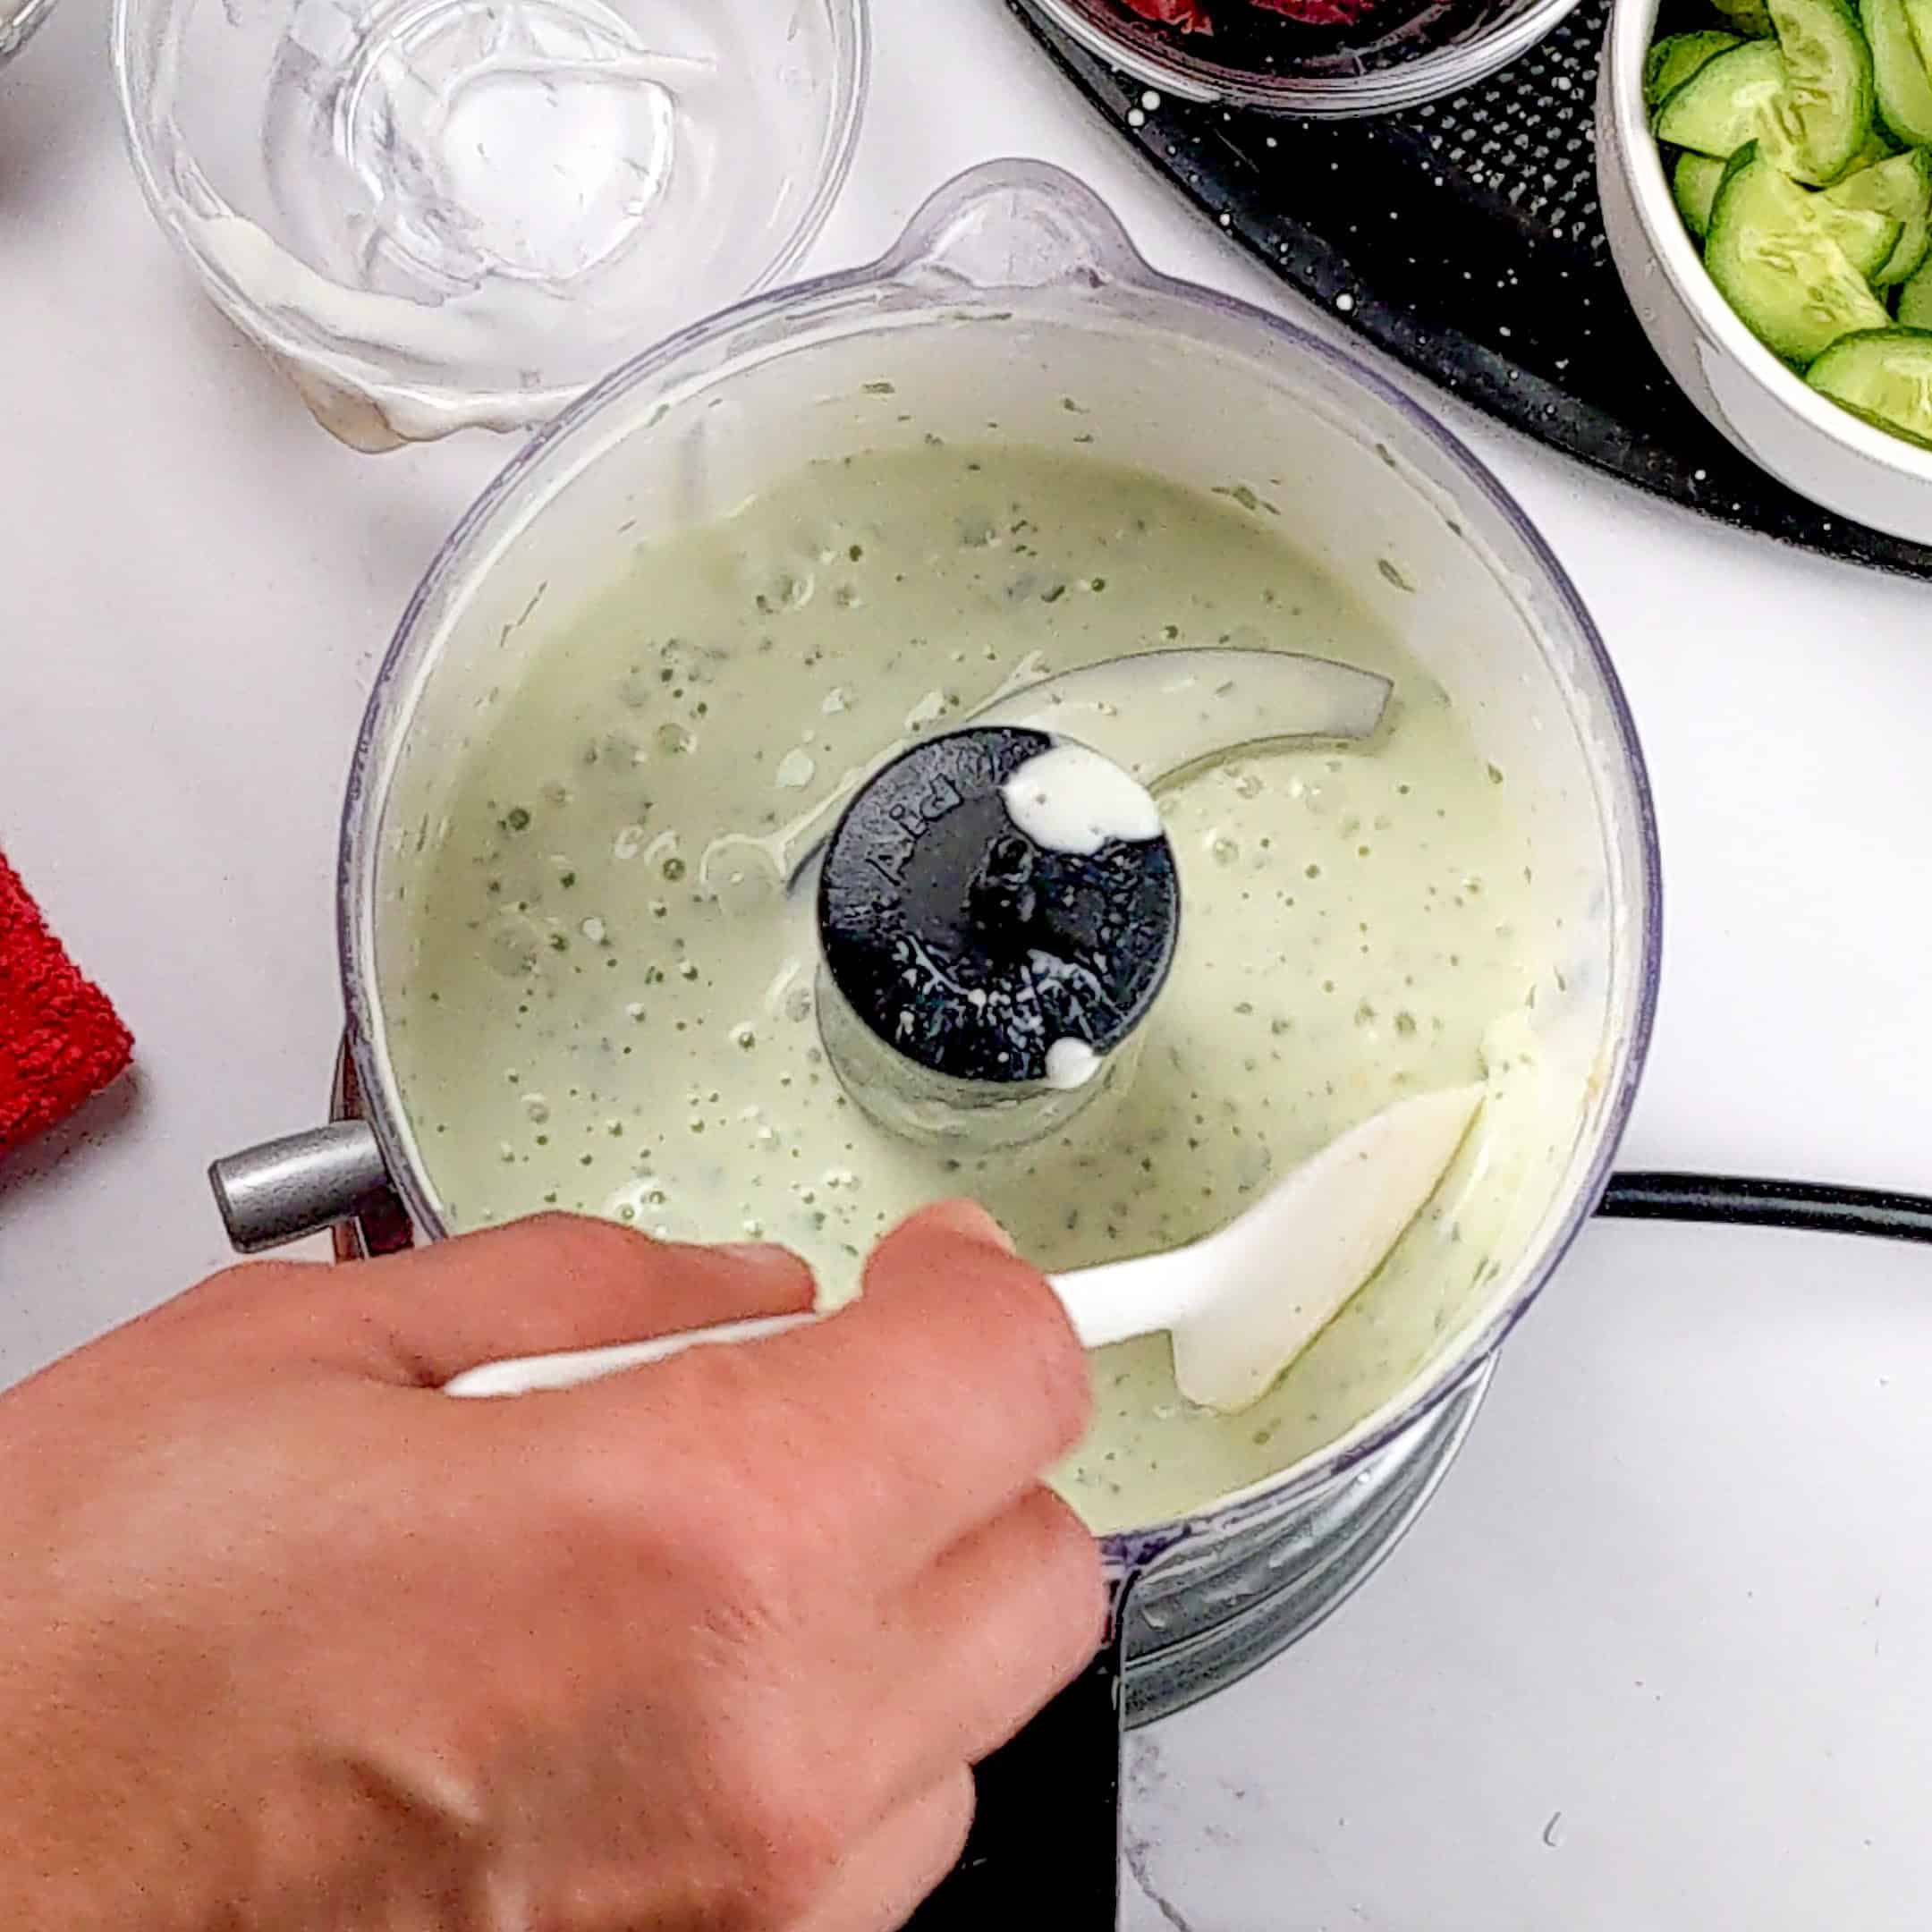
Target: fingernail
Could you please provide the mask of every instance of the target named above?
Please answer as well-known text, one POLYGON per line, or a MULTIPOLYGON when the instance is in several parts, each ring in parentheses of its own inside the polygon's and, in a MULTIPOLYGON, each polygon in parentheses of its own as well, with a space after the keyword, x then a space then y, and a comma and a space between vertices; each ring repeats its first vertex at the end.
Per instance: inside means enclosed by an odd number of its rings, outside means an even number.
POLYGON ((1007 1254, 1017 1254, 1017 1245, 1010 1234, 984 1208, 970 1200, 958 1199, 939 1203, 924 1211, 923 1219, 966 1239, 990 1245, 1007 1254))
POLYGON ((762 1270, 794 1272, 802 1265, 798 1256, 782 1245, 766 1242, 720 1243, 714 1251, 732 1259, 762 1270))

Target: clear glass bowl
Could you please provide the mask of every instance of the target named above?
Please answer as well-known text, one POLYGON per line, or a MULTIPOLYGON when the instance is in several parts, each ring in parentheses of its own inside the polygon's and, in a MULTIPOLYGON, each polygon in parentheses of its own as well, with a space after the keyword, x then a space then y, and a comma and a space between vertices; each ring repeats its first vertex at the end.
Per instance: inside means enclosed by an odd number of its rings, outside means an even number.
POLYGON ((53 10, 55 0, 0 0, 0 67, 4 65, 17 54, 53 10))
POLYGON ((1351 118, 1412 107, 1467 89, 1529 51, 1571 13, 1579 0, 1380 0, 1354 25, 1315 26, 1263 11, 1242 0, 1200 0, 1214 22, 1213 33, 1190 32, 1142 19, 1117 0, 1033 0, 1040 14, 1084 46, 1148 87, 1191 101, 1215 102, 1318 118, 1351 118))
POLYGON ((844 179, 856 140, 869 64, 865 0, 115 0, 113 51, 129 142, 147 199, 217 304, 286 368, 320 421, 355 447, 379 449, 473 425, 513 430, 545 419, 628 356, 699 317, 775 282, 812 242, 844 179))

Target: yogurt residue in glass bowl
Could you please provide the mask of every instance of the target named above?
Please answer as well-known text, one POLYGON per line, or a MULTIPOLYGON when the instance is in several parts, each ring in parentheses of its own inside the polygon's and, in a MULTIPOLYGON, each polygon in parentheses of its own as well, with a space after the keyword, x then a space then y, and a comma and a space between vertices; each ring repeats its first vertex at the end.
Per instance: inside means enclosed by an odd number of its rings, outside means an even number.
POLYGON ((52 12, 55 0, 0 0, 0 66, 4 66, 24 45, 52 12))
POLYGON ((864 0, 116 0, 114 46, 128 138, 148 202, 220 306, 286 367, 320 421, 356 447, 381 448, 472 425, 513 429, 542 420, 627 356, 684 324, 775 281, 809 245, 843 181, 856 136, 868 64, 864 0))

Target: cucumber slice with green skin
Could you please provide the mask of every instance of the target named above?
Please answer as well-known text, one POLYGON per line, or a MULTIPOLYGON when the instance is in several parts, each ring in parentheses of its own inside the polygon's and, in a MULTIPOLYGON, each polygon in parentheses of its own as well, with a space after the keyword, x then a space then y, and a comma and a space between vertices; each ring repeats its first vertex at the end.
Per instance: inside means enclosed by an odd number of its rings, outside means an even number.
POLYGON ((1926 0, 1902 0, 1902 10, 1906 19, 1910 38, 1918 53, 1921 68, 1932 75, 1932 5, 1926 0))
POLYGON ((1888 326, 1890 317, 1841 248, 1810 211, 1809 195, 1752 148, 1739 156, 1727 169, 1713 209, 1705 259, 1712 279, 1741 320, 1775 352, 1796 364, 1809 364, 1843 336, 1888 326))
POLYGON ((1691 233, 1700 240, 1707 233, 1713 206, 1725 171, 1725 163, 1705 156, 1686 152, 1680 157, 1673 175, 1674 196, 1680 212, 1691 233))
POLYGON ((1716 11, 1741 33, 1751 37, 1769 37, 1773 31, 1773 24, 1764 0, 1714 0, 1716 11))
POLYGON ((1850 167, 1870 137, 1876 105, 1871 52, 1847 0, 1768 0, 1788 77, 1784 90, 1764 107, 1760 139, 1766 157, 1797 179, 1818 184, 1833 182, 1850 167))
POLYGON ((1654 43, 1646 58, 1643 94, 1647 106, 1653 109, 1715 56, 1741 44, 1739 35, 1715 30, 1675 34, 1654 43))
POLYGON ((1860 0, 1861 21, 1871 52, 1878 110, 1886 126, 1906 147, 1932 145, 1932 81, 1911 32, 1902 0, 1860 0))
POLYGON ((1812 387, 1871 423, 1922 447, 1932 449, 1932 334, 1910 328, 1888 328, 1844 337, 1818 359, 1806 377, 1812 387))
POLYGON ((1899 289, 1898 318, 1902 326, 1932 332, 1932 262, 1928 262, 1899 289))
POLYGON ((1887 133, 1881 120, 1875 115, 1873 131, 1845 173, 1847 176, 1901 153, 1901 148, 1887 133))
POLYGON ((1833 209, 1875 211, 1901 222, 1900 234, 1889 254, 1866 273, 1876 287, 1885 288, 1903 281, 1918 270, 1932 244, 1932 157, 1920 148, 1886 160, 1844 178, 1820 196, 1822 216, 1833 209))
POLYGON ((1758 137, 1763 114, 1786 86, 1787 72, 1783 55, 1773 42, 1754 39, 1710 60, 1665 99, 1653 123, 1658 140, 1724 161, 1758 137))
POLYGON ((1856 272, 1868 283, 1887 264, 1902 238, 1904 225, 1900 217, 1877 209, 1839 207, 1826 201, 1821 194, 1807 194, 1805 212, 1843 252, 1856 272))

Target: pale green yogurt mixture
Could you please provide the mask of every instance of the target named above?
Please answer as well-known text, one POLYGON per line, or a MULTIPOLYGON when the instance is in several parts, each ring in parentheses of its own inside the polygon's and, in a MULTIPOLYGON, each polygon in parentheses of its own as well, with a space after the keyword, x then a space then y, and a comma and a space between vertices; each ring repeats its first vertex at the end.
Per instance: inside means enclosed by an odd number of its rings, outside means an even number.
MULTIPOLYGON (((1038 1264, 1055 1271, 1184 1243, 1221 1225, 1294 1163, 1395 1098, 1498 1072, 1485 1037, 1551 977, 1538 941, 1529 848, 1504 772, 1485 760, 1443 691, 1341 591, 1295 554, 1290 531, 1246 490, 1209 498, 1140 471, 1038 452, 951 446, 823 464, 759 496, 732 519, 639 550, 623 576, 547 640, 455 780, 445 831, 413 893, 412 966, 386 999, 396 1067, 425 1163, 456 1230, 554 1207, 609 1216, 672 1239, 784 1242, 809 1259, 831 1302, 852 1293, 869 1246, 917 1205, 957 1192, 982 1199, 1038 1264), (883 752, 1046 675, 1129 653, 1214 644, 1313 652, 1393 677, 1391 719, 1372 741, 1272 750, 1197 773, 1160 795, 1184 895, 1180 951, 1136 1064, 1057 1139, 965 1163, 888 1135, 845 1098, 818 1041, 811 898, 783 891, 781 836, 883 752)), ((1288 1465, 1396 1392, 1446 1323, 1497 1270, 1478 1231, 1500 1225, 1511 1164, 1490 1148, 1426 1252, 1396 1258, 1257 1410, 1224 1419, 1182 1403, 1159 1337, 1096 1357, 1098 1422, 1059 1481, 1097 1529, 1180 1513, 1288 1465)), ((1491 1107, 1479 1133, 1502 1133, 1508 1110, 1491 1107)))

